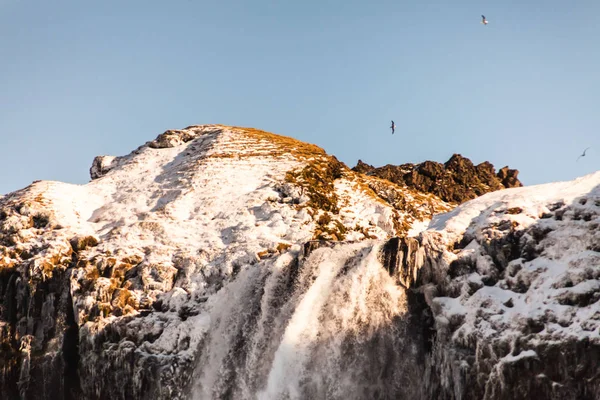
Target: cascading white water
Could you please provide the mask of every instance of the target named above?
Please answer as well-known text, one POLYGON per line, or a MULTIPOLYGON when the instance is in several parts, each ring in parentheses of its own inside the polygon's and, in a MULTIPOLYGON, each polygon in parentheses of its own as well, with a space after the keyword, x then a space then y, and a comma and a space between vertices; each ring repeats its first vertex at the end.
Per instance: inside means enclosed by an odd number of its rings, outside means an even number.
POLYGON ((388 399, 421 397, 419 371, 414 361, 419 349, 406 333, 407 304, 404 289, 396 285, 378 259, 379 247, 367 242, 317 249, 299 265, 293 255, 283 255, 271 263, 255 265, 244 270, 211 301, 211 325, 200 350, 199 361, 194 374, 195 385, 193 399, 388 399))

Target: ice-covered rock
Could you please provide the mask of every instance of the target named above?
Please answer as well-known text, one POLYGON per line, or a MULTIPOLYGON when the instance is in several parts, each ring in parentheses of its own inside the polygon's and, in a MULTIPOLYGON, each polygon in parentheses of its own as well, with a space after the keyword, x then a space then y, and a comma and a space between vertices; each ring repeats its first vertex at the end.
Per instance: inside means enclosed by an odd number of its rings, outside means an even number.
POLYGON ((600 171, 577 180, 508 190, 489 194, 464 204, 449 213, 435 217, 429 230, 423 233, 421 239, 424 243, 434 241, 442 245, 435 251, 430 247, 425 249, 431 262, 420 271, 421 291, 427 295, 435 321, 436 342, 431 355, 430 394, 442 398, 503 399, 507 398, 590 399, 600 398, 600 264, 600 171))

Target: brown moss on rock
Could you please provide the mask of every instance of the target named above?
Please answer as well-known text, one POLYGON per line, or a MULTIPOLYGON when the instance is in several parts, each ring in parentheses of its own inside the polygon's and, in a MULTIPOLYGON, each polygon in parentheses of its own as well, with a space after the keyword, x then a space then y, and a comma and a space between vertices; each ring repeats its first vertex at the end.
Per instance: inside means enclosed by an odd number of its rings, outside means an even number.
POLYGON ((513 215, 522 213, 522 208, 518 207, 512 207, 514 208, 510 208, 505 212, 508 214, 509 214, 513 215))
POLYGON ((262 260, 263 259, 267 258, 274 254, 274 252, 273 252, 268 249, 266 250, 264 250, 257 253, 258 258, 262 260))
POLYGON ((317 220, 317 226, 316 226, 313 238, 316 240, 328 240, 339 241, 344 240, 348 230, 340 221, 336 219, 332 219, 330 214, 324 212, 317 220))
POLYGON ((262 260, 268 258, 281 254, 291 247, 291 245, 289 244, 283 243, 279 243, 276 247, 275 249, 268 249, 261 251, 257 253, 257 257, 262 260))
POLYGON ((134 310, 139 309, 139 302, 135 296, 130 290, 123 288, 119 288, 114 291, 113 295, 112 306, 116 309, 122 309, 121 314, 128 313, 124 310, 134 310))
POLYGON ((84 250, 88 248, 97 246, 99 242, 98 239, 92 236, 76 236, 69 241, 74 252, 79 252, 84 250))
POLYGON ((141 263, 143 259, 141 256, 137 255, 131 255, 129 256, 125 256, 121 258, 122 263, 131 265, 132 266, 137 265, 141 263))
POLYGON ((278 252, 282 253, 291 247, 291 245, 286 243, 279 243, 276 248, 278 252))
POLYGON ((94 281, 100 277, 100 274, 97 268, 93 267, 86 273, 85 279, 90 281, 94 281))
POLYGON ((335 191, 334 181, 342 176, 342 172, 345 166, 334 157, 327 157, 324 159, 314 160, 300 170, 287 172, 285 180, 288 182, 300 186, 309 199, 308 205, 312 208, 329 212, 336 214, 339 212, 338 197, 335 191))
POLYGON ((323 213, 317 220, 317 224, 320 225, 326 225, 330 223, 331 221, 331 216, 327 213, 323 213))

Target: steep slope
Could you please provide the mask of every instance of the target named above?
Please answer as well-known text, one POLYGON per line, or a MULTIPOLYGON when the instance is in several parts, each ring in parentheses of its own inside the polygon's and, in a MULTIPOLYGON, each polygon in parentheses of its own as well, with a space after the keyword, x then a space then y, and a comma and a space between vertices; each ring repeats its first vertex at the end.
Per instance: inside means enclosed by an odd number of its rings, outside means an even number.
POLYGON ((450 208, 438 198, 356 174, 316 146, 258 130, 209 125, 167 132, 124 157, 97 157, 90 171, 93 181, 83 186, 52 182, 37 182, 0 200, 0 284, 3 302, 2 331, 4 369, 1 386, 3 396, 13 397, 18 393, 29 398, 51 398, 57 391, 67 398, 137 397, 151 393, 155 396, 180 396, 192 370, 191 365, 209 317, 203 310, 205 301, 245 268, 288 251, 298 254, 302 244, 312 239, 341 240, 385 239, 393 236, 418 233, 433 214, 450 208))
POLYGON ((475 165, 468 159, 458 154, 454 154, 445 164, 429 161, 418 164, 387 165, 382 167, 376 168, 365 163, 360 160, 353 170, 371 176, 376 176, 394 183, 407 186, 420 191, 434 194, 445 201, 452 203, 461 203, 473 199, 486 193, 507 188, 522 187, 521 182, 517 179, 518 171, 505 166, 496 173, 493 165, 488 162, 475 165))
POLYGON ((431 226, 420 238, 429 260, 421 270, 416 290, 425 296, 435 319, 436 345, 433 351, 430 374, 438 377, 430 381, 430 395, 434 398, 511 399, 600 399, 600 238, 600 171, 571 182, 563 182, 491 193, 457 207, 451 212, 434 218, 431 226))

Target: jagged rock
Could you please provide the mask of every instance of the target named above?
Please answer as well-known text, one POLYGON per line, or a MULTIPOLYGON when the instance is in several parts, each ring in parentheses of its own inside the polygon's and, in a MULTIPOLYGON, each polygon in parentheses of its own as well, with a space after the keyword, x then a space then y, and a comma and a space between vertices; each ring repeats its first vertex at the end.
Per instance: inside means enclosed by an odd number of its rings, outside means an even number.
POLYGON ((103 176, 111 170, 115 165, 116 157, 112 156, 98 156, 94 158, 92 165, 90 169, 90 176, 92 180, 97 179, 103 176))
POLYGON ((381 254, 382 263, 392 277, 394 277, 404 288, 410 288, 418 283, 418 274, 425 261, 424 256, 424 250, 417 238, 393 238, 386 242, 382 249, 381 254))
POLYGON ((506 188, 520 187, 522 186, 521 182, 517 179, 519 171, 515 169, 509 169, 507 165, 498 171, 497 177, 506 188))
POLYGON ((476 166, 468 159, 458 154, 454 154, 445 164, 430 161, 426 161, 420 164, 403 164, 399 166, 388 165, 379 168, 375 168, 361 161, 353 169, 354 171, 386 179, 400 185, 405 185, 423 192, 433 193, 445 201, 455 203, 461 203, 490 192, 502 189, 523 186, 517 178, 518 171, 504 167, 496 174, 493 165, 487 161, 476 166))
POLYGON ((361 160, 358 160, 358 162, 356 166, 352 169, 356 172, 367 174, 376 168, 370 165, 365 163, 361 160))
POLYGON ((97 238, 93 236, 87 235, 78 235, 70 240, 71 247, 72 247, 74 252, 79 252, 84 250, 89 247, 93 247, 97 246, 99 242, 97 238))
POLYGON ((320 248, 331 248, 340 243, 335 241, 321 240, 312 240, 307 242, 303 244, 301 256, 304 258, 308 257, 311 253, 320 248))
POLYGON ((149 143, 149 147, 158 149, 163 148, 168 148, 177 146, 187 142, 195 138, 196 135, 194 131, 189 130, 167 130, 162 134, 158 136, 155 140, 149 143))
POLYGON ((220 126, 200 125, 192 125, 180 130, 168 130, 161 134, 154 140, 148 143, 148 147, 157 149, 164 148, 169 148, 181 145, 190 141, 196 138, 200 135, 205 135, 218 133, 222 130, 220 126))

